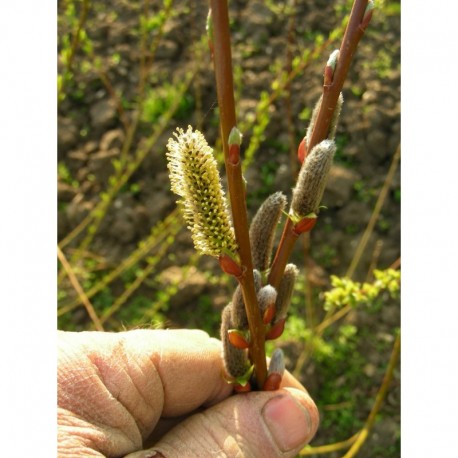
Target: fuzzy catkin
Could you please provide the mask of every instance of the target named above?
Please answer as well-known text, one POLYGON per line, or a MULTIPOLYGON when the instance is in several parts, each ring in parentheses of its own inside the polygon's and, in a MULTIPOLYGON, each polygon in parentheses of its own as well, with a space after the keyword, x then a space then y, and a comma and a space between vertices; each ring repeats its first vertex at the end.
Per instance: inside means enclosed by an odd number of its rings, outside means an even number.
MULTIPOLYGON (((240 285, 238 285, 233 294, 232 301, 232 305, 231 320, 235 328, 241 330, 248 330, 248 321, 245 308, 242 291, 240 285)), ((255 291, 258 292, 261 287, 261 283, 262 281, 260 272, 257 270, 253 270, 254 283, 255 287, 255 291)))
POLYGON ((267 198, 258 210, 254 217, 250 226, 249 234, 254 268, 264 272, 269 268, 276 228, 282 212, 286 206, 287 200, 284 194, 280 192, 276 192, 267 198))
POLYGON ((284 355, 283 351, 279 348, 276 348, 272 354, 268 370, 268 374, 274 373, 278 373, 281 375, 283 375, 285 368, 285 364, 284 355))
POLYGON ((247 355, 247 351, 234 347, 230 342, 228 336, 228 330, 234 328, 231 318, 231 313, 232 305, 228 304, 223 310, 222 315, 221 334, 221 338, 223 345, 223 359, 226 370, 229 375, 235 378, 239 377, 245 374, 249 368, 249 364, 247 355))
POLYGON ((170 138, 167 145, 168 152, 166 154, 172 191, 182 198, 178 201, 184 209, 184 217, 191 232, 195 248, 199 253, 219 257, 223 252, 237 253, 237 247, 234 232, 230 219, 216 161, 203 135, 189 126, 186 132, 179 128, 174 134, 176 140, 170 138))
POLYGON ((303 162, 295 188, 294 187, 290 213, 295 218, 300 220, 311 213, 318 213, 319 207, 326 185, 328 176, 332 163, 336 148, 334 141, 330 140, 324 140, 314 147, 303 162))
POLYGON ((273 322, 276 323, 282 319, 286 318, 289 306, 294 288, 295 281, 299 272, 297 268, 294 264, 287 264, 282 278, 278 289, 278 293, 276 303, 276 311, 275 316, 273 322))
MULTIPOLYGON (((333 114, 330 124, 329 133, 328 131, 327 139, 332 140, 334 139, 338 124, 338 122, 343 104, 344 99, 342 93, 340 93, 338 98, 336 107, 333 114)), ((311 136, 314 128, 315 124, 322 102, 323 96, 321 95, 313 110, 309 126, 306 133, 306 141, 307 149, 309 148, 311 136)))
POLYGON ((270 285, 266 285, 260 289, 257 293, 257 298, 260 311, 261 311, 262 316, 266 310, 270 305, 275 304, 277 297, 277 292, 274 287, 270 285))

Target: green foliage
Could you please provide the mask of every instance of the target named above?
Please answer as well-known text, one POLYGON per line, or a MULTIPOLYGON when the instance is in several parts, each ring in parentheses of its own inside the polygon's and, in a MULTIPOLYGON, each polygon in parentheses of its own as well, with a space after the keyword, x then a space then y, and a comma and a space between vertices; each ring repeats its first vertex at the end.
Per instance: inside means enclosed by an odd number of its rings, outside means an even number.
POLYGON ((324 309, 328 311, 340 308, 346 305, 353 307, 361 305, 371 307, 379 296, 385 291, 388 291, 391 297, 395 298, 399 297, 400 283, 400 271, 392 269, 382 270, 374 270, 375 281, 372 283, 360 283, 344 277, 331 276, 331 281, 333 289, 325 293, 324 309))
MULTIPOLYGON (((161 116, 170 109, 177 99, 181 92, 181 88, 172 83, 164 82, 162 86, 149 89, 146 94, 142 116, 142 120, 147 123, 152 124, 156 123, 161 116)), ((192 111, 194 107, 194 101, 191 94, 186 93, 179 99, 179 103, 175 115, 176 119, 186 119, 192 111)))

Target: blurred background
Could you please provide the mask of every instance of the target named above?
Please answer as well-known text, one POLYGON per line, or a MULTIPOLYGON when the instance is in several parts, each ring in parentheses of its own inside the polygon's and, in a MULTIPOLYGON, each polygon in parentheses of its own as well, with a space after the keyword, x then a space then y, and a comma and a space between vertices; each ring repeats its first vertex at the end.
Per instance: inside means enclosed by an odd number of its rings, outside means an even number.
MULTIPOLYGON (((59 241, 58 328, 65 330, 95 330, 116 331, 141 327, 199 328, 218 338, 221 310, 229 301, 235 285, 233 279, 223 275, 214 259, 197 255, 170 190, 164 147, 175 128, 190 125, 202 131, 222 165, 216 90, 205 29, 208 3, 204 1, 60 0, 58 7, 58 237, 59 241)), ((299 239, 292 260, 301 271, 284 335, 268 347, 280 346, 287 356, 287 367, 305 385, 320 408, 321 427, 311 446, 334 444, 351 438, 367 421, 384 377, 400 324, 399 294, 400 242, 400 2, 378 0, 372 20, 359 45, 343 90, 344 102, 336 137, 337 152, 322 204, 326 206, 310 236, 299 239)), ((241 0, 229 2, 237 117, 243 136, 242 152, 250 218, 268 195, 281 189, 289 198, 299 166, 296 152, 321 91, 323 68, 331 52, 339 47, 352 1, 269 1, 241 0)), ((359 457, 395 457, 400 455, 399 367, 396 363, 389 390, 371 428, 371 435, 358 453, 359 457)), ((342 457, 347 449, 335 446, 325 456, 342 457)))

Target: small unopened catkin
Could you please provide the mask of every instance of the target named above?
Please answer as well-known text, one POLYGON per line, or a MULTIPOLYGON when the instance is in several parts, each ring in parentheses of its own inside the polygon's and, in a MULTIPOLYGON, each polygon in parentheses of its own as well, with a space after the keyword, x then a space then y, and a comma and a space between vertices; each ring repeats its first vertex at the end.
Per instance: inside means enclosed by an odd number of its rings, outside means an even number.
POLYGON ((276 348, 272 354, 268 370, 268 374, 277 373, 281 375, 283 375, 285 368, 284 352, 279 348, 276 348))
POLYGON ((280 192, 276 192, 268 197, 261 206, 255 215, 250 226, 249 237, 250 237, 254 268, 263 272, 269 268, 275 233, 281 214, 286 206, 287 200, 284 194, 280 192))
POLYGON ((226 370, 229 375, 235 378, 242 376, 247 372, 249 365, 247 354, 247 350, 238 349, 231 344, 228 337, 228 330, 234 328, 234 325, 231 320, 231 311, 232 307, 229 303, 223 310, 222 315, 221 334, 221 338, 223 345, 223 359, 226 370))
POLYGON ((294 288, 295 281, 299 272, 297 268, 294 264, 287 264, 282 278, 278 289, 278 293, 276 303, 276 311, 275 316, 273 322, 276 323, 280 320, 286 318, 289 306, 294 288))
POLYGON ((293 219, 301 219, 311 213, 317 213, 320 205, 327 181, 328 176, 336 149, 334 141, 330 140, 324 140, 314 147, 303 162, 296 185, 293 191, 293 194, 290 213, 293 219))
MULTIPOLYGON (((327 138, 327 139, 332 140, 334 139, 344 99, 342 93, 340 93, 330 124, 329 132, 327 138)), ((315 124, 321 105, 323 96, 321 95, 313 110, 310 122, 306 134, 306 141, 307 149, 309 148, 310 140, 315 124)))
POLYGON ((277 292, 274 287, 270 285, 266 285, 259 290, 257 294, 258 303, 262 316, 267 308, 271 305, 276 303, 277 296, 277 292))
MULTIPOLYGON (((232 305, 231 320, 235 328, 241 330, 248 330, 248 321, 241 288, 239 284, 233 294, 232 301, 232 305)), ((255 288, 256 293, 261 287, 261 275, 259 271, 255 269, 253 272, 255 288)))

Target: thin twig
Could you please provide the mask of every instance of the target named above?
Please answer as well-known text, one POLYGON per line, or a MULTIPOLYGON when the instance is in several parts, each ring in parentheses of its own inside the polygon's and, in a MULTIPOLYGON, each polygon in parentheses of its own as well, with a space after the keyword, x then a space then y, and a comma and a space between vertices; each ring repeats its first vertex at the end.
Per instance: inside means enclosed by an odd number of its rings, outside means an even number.
POLYGON ((383 186, 380 192, 369 222, 361 238, 350 265, 345 276, 351 278, 353 275, 359 263, 377 221, 391 185, 400 159, 401 151, 400 145, 398 145, 397 149, 392 159, 392 161, 383 186))
POLYGON ((342 458, 353 458, 359 451, 367 438, 374 423, 377 415, 381 407, 393 377, 395 367, 396 367, 400 354, 400 333, 398 333, 395 340, 387 369, 385 373, 383 381, 378 392, 373 406, 364 426, 358 435, 358 437, 350 449, 342 458))
POLYGON ((312 447, 313 446, 308 446, 300 452, 299 456, 305 456, 330 453, 345 449, 347 449, 355 442, 357 438, 359 433, 356 433, 351 437, 343 441, 338 442, 330 444, 312 447))
POLYGON ((67 67, 68 71, 72 72, 73 61, 77 51, 80 41, 80 35, 86 21, 89 9, 89 0, 83 0, 82 4, 82 8, 80 14, 78 22, 77 27, 73 35, 72 39, 70 52, 67 63, 67 67))
POLYGON ((58 246, 57 248, 57 254, 59 259, 67 274, 72 285, 79 296, 96 328, 99 331, 105 331, 92 305, 87 297, 76 276, 73 271, 64 254, 58 246))
POLYGON ((354 458, 367 438, 373 425, 384 400, 393 377, 394 371, 400 356, 400 332, 396 337, 392 351, 382 383, 378 391, 373 405, 369 415, 362 429, 345 441, 315 447, 307 446, 300 452, 299 456, 305 456, 329 453, 344 449, 351 447, 342 458, 354 458))

